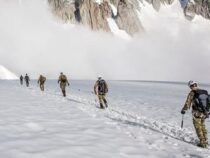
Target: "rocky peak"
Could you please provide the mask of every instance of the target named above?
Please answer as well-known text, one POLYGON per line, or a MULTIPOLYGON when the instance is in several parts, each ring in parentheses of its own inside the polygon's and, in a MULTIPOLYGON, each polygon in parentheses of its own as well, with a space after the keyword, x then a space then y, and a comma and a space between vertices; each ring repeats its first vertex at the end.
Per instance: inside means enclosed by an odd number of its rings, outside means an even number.
POLYGON ((138 5, 137 0, 132 0, 136 2, 134 3, 129 0, 100 0, 102 1, 94 0, 48 0, 49 3, 52 8, 54 14, 55 14, 59 17, 66 22, 70 21, 71 23, 78 24, 86 25, 87 26, 94 30, 99 30, 110 31, 110 28, 109 23, 107 19, 109 18, 113 19, 119 28, 120 29, 125 30, 128 34, 132 35, 143 30, 143 28, 139 19, 138 16, 136 9, 138 5))
MULTIPOLYGON (((123 30, 129 34, 133 35, 144 30, 140 20, 141 20, 139 16, 141 9, 140 4, 144 3, 148 3, 152 5, 154 9, 158 12, 162 6, 166 5, 170 5, 176 0, 48 0, 54 14, 66 22, 70 22, 74 24, 79 24, 84 25, 89 27, 93 30, 103 30, 109 32, 111 31, 110 20, 111 19, 113 24, 114 22, 118 29, 123 30)), ((210 19, 210 0, 179 0, 183 9, 184 14, 188 20, 192 20, 196 15, 200 15, 205 18, 210 19)))
POLYGON ((207 19, 210 19, 210 0, 192 0, 194 1, 190 0, 180 0, 181 3, 184 10, 185 16, 189 19, 191 20, 192 19, 196 16, 194 15, 200 15, 207 19))

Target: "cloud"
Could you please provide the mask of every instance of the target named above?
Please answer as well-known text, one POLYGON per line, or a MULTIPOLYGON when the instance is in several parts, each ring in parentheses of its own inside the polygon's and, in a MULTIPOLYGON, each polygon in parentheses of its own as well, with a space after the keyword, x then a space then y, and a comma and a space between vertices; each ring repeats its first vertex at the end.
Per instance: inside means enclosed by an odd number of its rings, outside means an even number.
POLYGON ((41 73, 45 75, 49 78, 56 78, 61 71, 67 74, 70 78, 79 79, 95 79, 98 74, 102 74, 106 79, 120 79, 151 80, 162 80, 183 81, 191 79, 204 82, 210 81, 210 75, 208 75, 208 69, 210 65, 208 61, 210 46, 209 48, 210 39, 209 35, 210 31, 208 22, 204 21, 189 22, 184 19, 182 20, 174 18, 172 20, 170 16, 157 17, 156 20, 152 19, 150 23, 145 21, 145 24, 150 25, 145 33, 137 36, 130 40, 124 40, 106 33, 100 32, 93 32, 86 28, 79 26, 75 26, 68 24, 64 24, 54 18, 46 4, 40 0, 22 1, 22 5, 9 0, 9 2, 0 0, 0 63, 11 70, 18 74, 29 73, 32 78, 36 78, 41 73))

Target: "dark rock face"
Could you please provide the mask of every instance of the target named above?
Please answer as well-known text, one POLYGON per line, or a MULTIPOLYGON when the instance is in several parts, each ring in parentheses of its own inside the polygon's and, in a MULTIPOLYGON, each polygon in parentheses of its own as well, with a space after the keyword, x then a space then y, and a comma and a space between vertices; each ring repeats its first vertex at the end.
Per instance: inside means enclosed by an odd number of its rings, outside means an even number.
MULTIPOLYGON (((136 33, 143 31, 143 28, 139 19, 137 13, 135 5, 128 0, 105 0, 101 3, 98 3, 94 0, 48 0, 54 14, 66 22, 70 21, 72 23, 77 24, 81 24, 89 27, 93 30, 97 30, 110 31, 110 27, 107 18, 112 18, 116 23, 118 25, 119 29, 125 30, 128 34, 133 35, 136 33), (115 7, 117 10, 117 15, 114 15, 111 5, 115 7)), ((137 5, 137 0, 133 0, 137 5)))
MULTIPOLYGON (((108 18, 112 18, 120 30, 124 30, 131 35, 144 31, 144 29, 139 18, 138 13, 141 9, 139 4, 143 1, 152 5, 154 9, 158 12, 163 5, 170 5, 176 0, 101 0, 99 3, 99 0, 48 0, 54 14, 65 22, 70 22, 74 24, 79 24, 84 25, 89 27, 93 30, 101 30, 109 32, 112 31, 107 20, 108 18)), ((207 19, 210 19, 210 0, 195 0, 192 2, 189 0, 179 0, 185 16, 188 20, 192 20, 196 15, 200 15, 207 19)))
POLYGON ((207 19, 210 19, 210 0, 194 0, 193 2, 189 0, 180 0, 180 2, 184 11, 184 13, 187 19, 192 20, 195 16, 196 15, 200 15, 207 19))
POLYGON ((136 9, 134 5, 134 4, 128 2, 128 0, 120 0, 117 7, 118 13, 116 19, 116 21, 118 25, 119 28, 126 31, 128 33, 132 35, 133 35, 138 32, 139 32, 144 29, 143 28, 137 14, 136 9))

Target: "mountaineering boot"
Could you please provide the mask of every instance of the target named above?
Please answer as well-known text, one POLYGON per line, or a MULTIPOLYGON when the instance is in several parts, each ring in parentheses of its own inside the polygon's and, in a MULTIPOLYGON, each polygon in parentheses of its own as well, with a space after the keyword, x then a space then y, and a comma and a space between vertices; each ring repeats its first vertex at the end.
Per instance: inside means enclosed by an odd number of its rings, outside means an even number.
POLYGON ((208 140, 205 136, 204 144, 205 143, 208 148, 209 145, 208 140))
POLYGON ((100 103, 100 108, 103 109, 104 109, 103 105, 104 104, 100 103))
POLYGON ((106 108, 108 108, 108 104, 106 102, 105 104, 106 108))
POLYGON ((64 90, 62 90, 63 96, 66 97, 66 91, 64 90))
POLYGON ((106 101, 105 103, 105 107, 108 108, 108 105, 106 101))
POLYGON ((205 144, 198 143, 197 146, 203 148, 207 148, 207 145, 205 144))
POLYGON ((108 105, 106 99, 103 99, 104 103, 106 108, 108 108, 108 105))
POLYGON ((207 148, 207 144, 206 144, 205 140, 200 140, 200 143, 197 144, 198 147, 207 148))

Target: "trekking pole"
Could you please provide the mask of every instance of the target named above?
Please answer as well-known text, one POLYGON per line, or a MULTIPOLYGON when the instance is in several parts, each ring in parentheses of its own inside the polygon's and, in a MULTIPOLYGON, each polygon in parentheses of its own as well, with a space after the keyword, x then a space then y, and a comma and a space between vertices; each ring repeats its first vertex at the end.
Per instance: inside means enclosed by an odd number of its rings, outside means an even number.
POLYGON ((184 114, 182 114, 182 119, 181 124, 181 128, 183 128, 184 120, 184 114))

